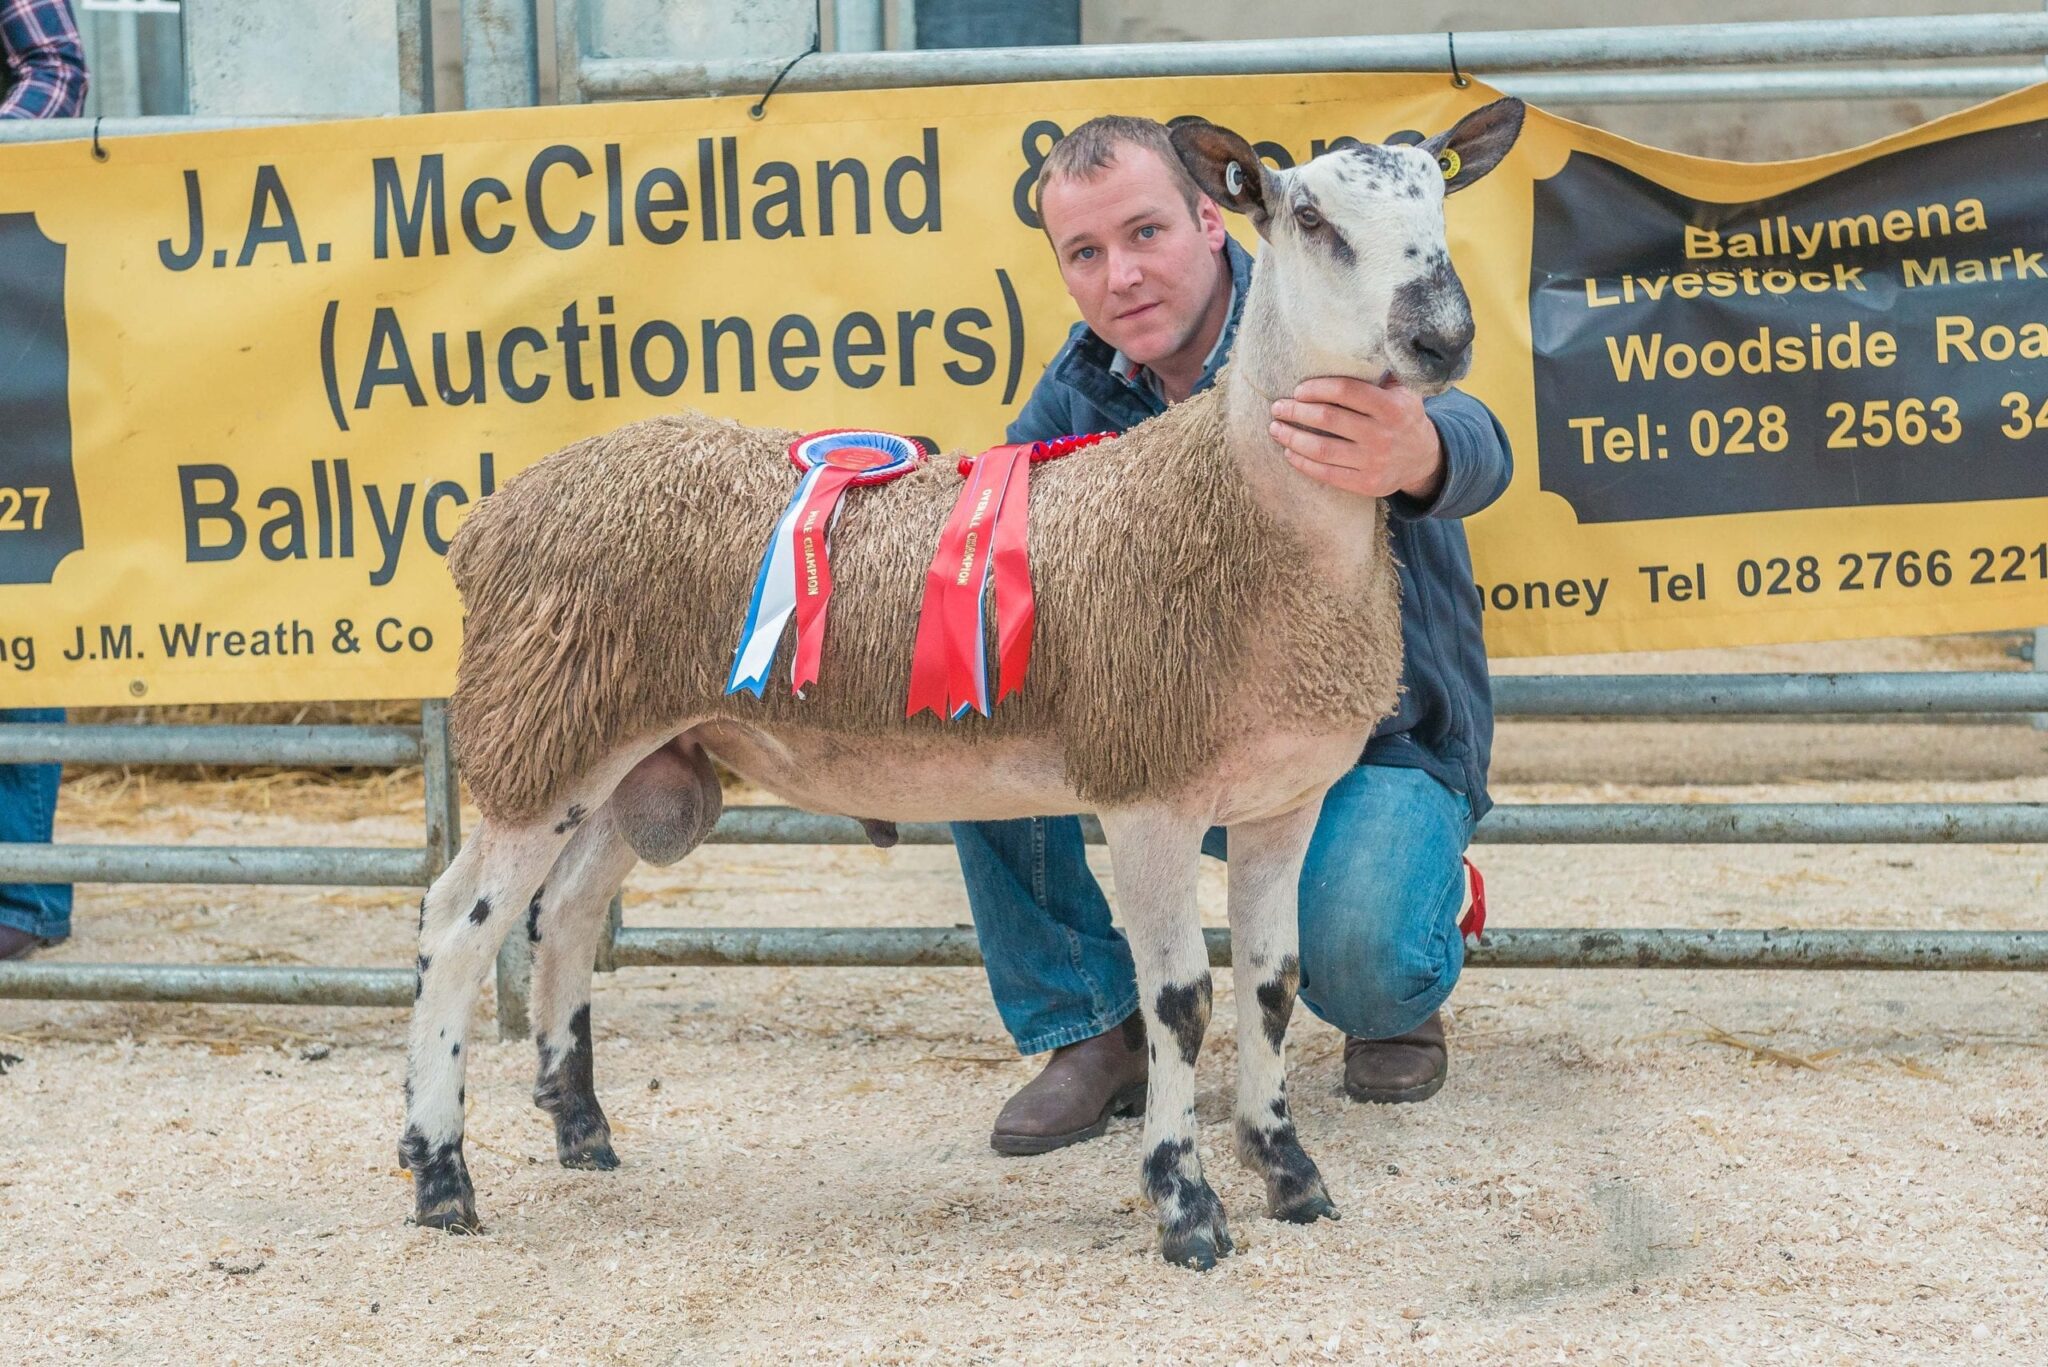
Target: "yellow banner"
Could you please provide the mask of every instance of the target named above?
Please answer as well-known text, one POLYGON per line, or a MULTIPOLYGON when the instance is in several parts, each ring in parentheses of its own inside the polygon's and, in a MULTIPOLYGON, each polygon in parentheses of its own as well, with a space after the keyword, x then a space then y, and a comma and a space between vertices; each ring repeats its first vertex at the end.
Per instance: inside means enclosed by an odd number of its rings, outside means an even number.
MULTIPOLYGON (((99 162, 82 143, 0 147, 0 705, 442 696, 452 685, 461 614, 441 557, 465 509, 533 461, 578 437, 684 406, 796 429, 872 425, 975 449, 998 440, 1075 317, 1024 194, 1052 140, 1096 113, 1199 114, 1244 133, 1276 164, 1298 164, 1338 141, 1440 131, 1494 95, 1435 77, 1316 76, 1096 82, 776 97, 758 122, 741 98, 463 114, 124 140, 99 162)), ((1491 405, 1511 433, 1518 465, 1508 494, 1469 525, 1491 651, 1504 656, 2018 627, 2048 621, 2048 188, 2048 92, 2038 87, 1852 152, 1793 163, 1738 166, 1657 152, 1535 111, 1503 168, 1448 203, 1452 249, 1478 317, 1477 361, 1465 387, 1491 405)))

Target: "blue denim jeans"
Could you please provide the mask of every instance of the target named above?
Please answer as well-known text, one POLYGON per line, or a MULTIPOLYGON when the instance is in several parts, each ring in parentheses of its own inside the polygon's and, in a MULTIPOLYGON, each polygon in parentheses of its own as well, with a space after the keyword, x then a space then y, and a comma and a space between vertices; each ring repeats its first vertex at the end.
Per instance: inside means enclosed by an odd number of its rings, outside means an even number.
MULTIPOLYGON (((0 843, 47 843, 52 837, 60 773, 59 765, 0 765, 0 843)), ((0 884, 0 923, 51 941, 69 936, 72 890, 69 884, 44 885, 0 884)), ((0 723, 62 722, 65 713, 59 709, 0 709, 0 723)))
MULTIPOLYGON (((1357 1038, 1391 1038, 1415 1029, 1448 998, 1462 968, 1465 948, 1456 921, 1463 897, 1463 855, 1474 827, 1469 801, 1420 769, 1374 764, 1357 766, 1328 791, 1305 861, 1299 893, 1301 1003, 1320 1019, 1357 1038)), ((1133 959, 1086 859, 1078 819, 1062 817, 954 824, 952 830, 996 1007, 1022 1054, 1034 1054, 1102 1034, 1125 1019, 1138 1005, 1133 959)), ((1227 859, 1227 832, 1216 827, 1203 840, 1204 853, 1227 859)))

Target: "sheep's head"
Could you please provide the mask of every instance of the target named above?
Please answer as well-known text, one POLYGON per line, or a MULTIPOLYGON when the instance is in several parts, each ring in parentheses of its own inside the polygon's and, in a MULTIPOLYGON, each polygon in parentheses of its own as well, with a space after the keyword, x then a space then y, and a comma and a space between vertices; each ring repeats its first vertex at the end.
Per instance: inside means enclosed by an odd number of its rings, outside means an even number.
POLYGON ((1332 150, 1296 169, 1271 170, 1240 135, 1196 117, 1176 119, 1170 126, 1173 145, 1196 182, 1223 207, 1247 215, 1266 243, 1259 265, 1260 282, 1274 291, 1292 346, 1307 353, 1308 374, 1349 374, 1377 381, 1389 374, 1423 394, 1437 393, 1467 373, 1474 329, 1470 306, 1447 251, 1442 198, 1475 182, 1497 165, 1518 138, 1524 115, 1521 101, 1506 97, 1465 116, 1453 129, 1415 145, 1350 145, 1332 150))

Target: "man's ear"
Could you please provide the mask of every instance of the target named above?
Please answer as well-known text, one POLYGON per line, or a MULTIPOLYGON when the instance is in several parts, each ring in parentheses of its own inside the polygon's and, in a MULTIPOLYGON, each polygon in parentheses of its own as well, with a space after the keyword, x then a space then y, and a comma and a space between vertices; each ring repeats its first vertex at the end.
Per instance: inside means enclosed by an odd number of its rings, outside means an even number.
POLYGON ((1465 116, 1451 130, 1424 141, 1421 148, 1436 158, 1445 175, 1445 194, 1453 193, 1475 183, 1498 165, 1515 143, 1523 126, 1525 109, 1522 100, 1506 96, 1465 116))
POLYGON ((1277 184, 1248 143, 1236 133, 1195 116, 1181 116, 1168 124, 1171 141, 1184 167, 1199 186, 1219 206, 1246 215, 1263 237, 1270 217, 1270 205, 1278 200, 1277 184))

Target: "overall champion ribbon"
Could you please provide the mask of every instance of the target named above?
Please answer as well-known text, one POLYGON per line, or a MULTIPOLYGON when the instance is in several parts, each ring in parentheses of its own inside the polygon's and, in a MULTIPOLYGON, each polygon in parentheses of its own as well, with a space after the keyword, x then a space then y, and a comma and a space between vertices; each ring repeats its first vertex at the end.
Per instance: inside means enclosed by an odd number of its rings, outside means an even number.
POLYGON ((906 718, 927 708, 954 720, 972 711, 987 716, 991 709, 987 672, 987 609, 993 580, 993 605, 998 623, 999 686, 993 702, 1000 702, 1023 686, 1029 663, 1036 612, 1028 561, 1028 467, 1116 435, 1105 432, 1026 444, 1003 445, 961 461, 960 472, 968 479, 942 532, 927 575, 914 646, 906 718))
POLYGON ((914 440, 890 433, 856 429, 834 429, 809 434, 788 446, 790 461, 803 475, 775 525, 759 566, 726 691, 762 694, 786 625, 794 615, 797 629, 791 680, 793 693, 800 698, 818 676, 832 582, 829 561, 829 533, 838 516, 842 494, 851 487, 882 483, 907 473, 921 463, 924 452, 914 440))

